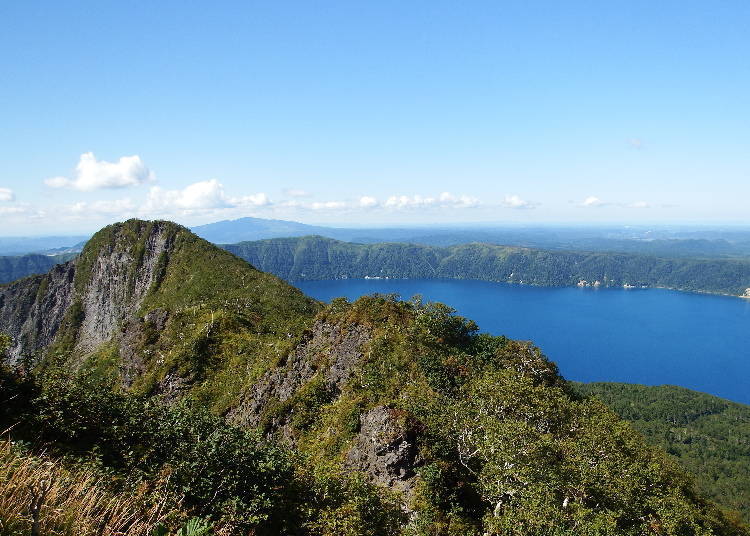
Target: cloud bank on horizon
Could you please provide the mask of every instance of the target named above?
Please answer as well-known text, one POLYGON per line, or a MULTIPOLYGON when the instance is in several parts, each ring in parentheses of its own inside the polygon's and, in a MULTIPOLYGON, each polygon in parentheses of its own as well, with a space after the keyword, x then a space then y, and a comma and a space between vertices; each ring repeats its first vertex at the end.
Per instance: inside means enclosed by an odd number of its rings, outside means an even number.
MULTIPOLYGON (((284 188, 279 199, 272 199, 268 193, 262 191, 232 195, 227 192, 224 184, 216 178, 193 182, 182 188, 170 189, 157 185, 156 175, 138 155, 120 157, 115 163, 97 159, 92 151, 81 155, 72 177, 56 176, 42 181, 47 188, 68 190, 89 197, 100 192, 148 186, 148 191, 139 199, 128 197, 108 199, 81 199, 71 203, 42 207, 18 201, 14 192, 10 188, 0 187, 0 219, 9 223, 51 220, 72 223, 91 223, 92 228, 102 222, 136 217, 194 222, 246 216, 295 218, 305 220, 322 214, 328 217, 366 217, 375 214, 394 216, 398 214, 441 214, 447 211, 463 213, 469 221, 471 211, 483 210, 498 213, 508 210, 529 211, 539 208, 542 203, 526 199, 515 193, 505 195, 500 199, 483 198, 466 194, 456 194, 446 191, 434 194, 422 194, 377 196, 365 194, 349 198, 320 200, 311 192, 298 188, 284 188)), ((576 205, 583 208, 599 208, 609 206, 628 208, 650 208, 650 204, 644 201, 622 202, 607 202, 591 194, 576 205)))

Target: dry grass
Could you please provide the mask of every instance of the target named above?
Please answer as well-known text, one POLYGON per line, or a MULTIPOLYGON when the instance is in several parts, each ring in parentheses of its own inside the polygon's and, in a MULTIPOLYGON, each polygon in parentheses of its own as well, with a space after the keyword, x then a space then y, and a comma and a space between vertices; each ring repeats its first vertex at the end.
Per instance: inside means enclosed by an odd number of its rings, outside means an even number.
POLYGON ((19 453, 9 441, 0 440, 0 536, 22 535, 53 536, 150 536, 155 527, 168 518, 173 512, 168 511, 163 502, 146 508, 138 497, 128 494, 117 494, 108 490, 103 477, 90 470, 70 471, 57 462, 45 456, 33 456, 19 453))

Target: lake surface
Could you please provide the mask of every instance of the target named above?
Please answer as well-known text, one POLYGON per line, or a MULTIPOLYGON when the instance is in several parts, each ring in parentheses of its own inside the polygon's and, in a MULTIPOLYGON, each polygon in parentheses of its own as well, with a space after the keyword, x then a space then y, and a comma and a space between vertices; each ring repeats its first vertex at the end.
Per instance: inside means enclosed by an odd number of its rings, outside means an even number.
POLYGON ((405 299, 420 293, 424 300, 439 301, 452 306, 462 315, 475 320, 483 331, 516 339, 531 340, 552 360, 556 362, 565 378, 586 382, 613 381, 652 385, 671 384, 709 393, 743 403, 750 403, 750 300, 728 297, 696 294, 656 289, 545 288, 476 281, 442 280, 338 280, 296 282, 297 287, 323 302, 343 295, 352 300, 369 293, 397 293, 405 299))

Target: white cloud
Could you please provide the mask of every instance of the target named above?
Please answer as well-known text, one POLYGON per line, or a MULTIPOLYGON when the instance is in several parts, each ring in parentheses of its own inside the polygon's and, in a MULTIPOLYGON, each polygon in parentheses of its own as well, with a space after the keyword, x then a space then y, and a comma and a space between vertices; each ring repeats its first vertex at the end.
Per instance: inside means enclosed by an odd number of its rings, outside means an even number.
POLYGON ((371 208, 376 207, 379 203, 377 199, 373 197, 369 196, 362 196, 359 200, 359 206, 363 208, 371 208))
POLYGON ((272 204, 266 193, 260 193, 239 197, 228 197, 224 190, 224 186, 216 179, 193 183, 180 190, 168 190, 158 187, 151 187, 144 208, 147 213, 162 213, 209 210, 214 209, 266 206, 272 204))
POLYGON ((159 187, 152 187, 149 192, 146 204, 148 208, 165 210, 176 209, 187 210, 221 208, 230 206, 222 184, 216 179, 206 180, 191 184, 181 190, 165 190, 159 187))
POLYGON ((465 195, 456 196, 449 192, 442 192, 438 199, 440 204, 444 206, 451 206, 463 208, 470 208, 479 205, 479 201, 477 198, 465 195))
POLYGON ((431 197, 423 197, 419 195, 411 196, 400 195, 402 196, 391 196, 386 199, 385 206, 391 208, 405 208, 419 206, 427 206, 435 204, 435 198, 431 197))
POLYGON ((46 217, 45 211, 34 207, 27 203, 20 203, 4 206, 0 206, 0 217, 7 217, 12 220, 14 216, 23 218, 19 221, 30 219, 38 219, 46 217))
POLYGON ((504 207, 516 209, 532 209, 536 207, 536 204, 523 199, 519 196, 514 194, 515 195, 506 195, 502 203, 504 207))
POLYGON ((596 196, 587 196, 583 201, 580 206, 587 207, 599 207, 604 205, 604 202, 596 196))
POLYGON ((589 208, 604 207, 630 208, 637 209, 642 209, 651 208, 651 204, 641 200, 629 203, 621 202, 606 202, 595 196, 588 196, 578 206, 589 208))
POLYGON ((15 205, 16 206, 0 206, 0 215, 20 214, 24 214, 29 211, 28 207, 15 205))
POLYGON ((442 192, 439 196, 435 197, 428 196, 424 197, 420 195, 408 196, 403 195, 399 196, 391 196, 387 198, 384 204, 385 208, 398 209, 404 209, 426 207, 443 207, 466 208, 471 208, 479 205, 479 199, 466 195, 456 196, 449 192, 442 192))
POLYGON ((122 157, 116 162, 97 161, 93 153, 89 152, 81 155, 76 167, 75 178, 69 178, 60 176, 46 179, 44 183, 53 188, 69 188, 84 191, 90 191, 100 189, 108 189, 129 187, 155 181, 155 174, 149 170, 138 155, 122 157))
POLYGON ((0 188, 0 201, 5 202, 15 201, 15 197, 14 193, 11 189, 7 188, 0 188))
POLYGON ((289 197, 293 197, 297 198, 302 197, 311 197, 312 194, 306 190, 293 188, 288 188, 284 190, 284 194, 289 197))
POLYGON ((252 206, 253 207, 266 206, 271 204, 271 201, 265 193, 258 193, 256 194, 228 199, 231 206, 240 207, 252 206))
POLYGON ((347 203, 338 201, 329 201, 327 202, 314 202, 309 206, 314 210, 323 210, 340 209, 347 208, 347 203))

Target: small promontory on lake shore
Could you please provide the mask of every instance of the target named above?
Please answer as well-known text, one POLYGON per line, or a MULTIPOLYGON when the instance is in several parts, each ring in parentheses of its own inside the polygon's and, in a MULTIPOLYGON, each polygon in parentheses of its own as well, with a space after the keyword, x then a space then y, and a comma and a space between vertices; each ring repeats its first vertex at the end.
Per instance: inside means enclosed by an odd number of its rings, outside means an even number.
MULTIPOLYGON (((476 324, 441 304, 379 296, 322 304, 283 281, 170 222, 130 220, 99 230, 76 258, 37 275, 0 287, 0 433, 0 535, 298 535, 302 536, 625 535, 750 535, 735 504, 686 472, 692 468, 650 442, 604 403, 561 378, 556 367, 532 344, 480 333, 476 324)), ((631 420, 606 389, 593 390, 631 420)), ((274 249, 278 263, 289 253, 274 249)))

